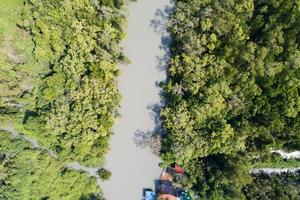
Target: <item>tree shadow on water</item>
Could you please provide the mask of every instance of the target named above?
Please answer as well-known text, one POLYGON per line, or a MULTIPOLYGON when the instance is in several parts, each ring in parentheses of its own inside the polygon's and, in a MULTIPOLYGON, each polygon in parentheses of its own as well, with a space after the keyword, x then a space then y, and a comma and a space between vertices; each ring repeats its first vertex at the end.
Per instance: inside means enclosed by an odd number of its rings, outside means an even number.
MULTIPOLYGON (((154 32, 160 36, 160 44, 159 48, 162 52, 161 52, 156 56, 157 64, 157 69, 162 72, 166 73, 167 66, 169 65, 170 52, 170 48, 172 44, 172 40, 168 32, 169 22, 169 18, 173 10, 173 6, 166 6, 162 9, 157 9, 154 17, 150 22, 149 26, 153 29, 154 32)), ((153 130, 138 130, 136 131, 133 139, 136 145, 141 148, 150 148, 155 155, 159 155, 161 147, 161 139, 164 133, 161 123, 160 113, 164 103, 161 101, 159 103, 149 104, 147 108, 149 110, 149 114, 151 118, 155 125, 153 130)), ((161 81, 156 81, 156 86, 160 88, 161 81)), ((160 89, 160 94, 161 100, 163 93, 160 89)))
POLYGON ((168 65, 168 63, 170 55, 170 47, 172 44, 172 40, 169 34, 168 33, 169 22, 169 18, 171 14, 173 11, 173 7, 171 6, 167 6, 163 9, 158 9, 155 14, 154 18, 150 21, 150 25, 149 25, 153 30, 153 31, 161 37, 161 43, 159 48, 164 52, 163 55, 160 55, 156 56, 157 62, 157 68, 161 71, 165 71, 168 65))
POLYGON ((149 114, 151 118, 154 122, 155 123, 155 127, 151 131, 147 130, 147 131, 140 130, 140 129, 136 131, 134 135, 135 135, 133 139, 135 144, 142 149, 149 148, 155 156, 160 154, 161 146, 161 140, 163 133, 164 133, 161 125, 160 114, 161 108, 161 104, 152 104, 148 106, 149 111, 150 110, 149 114))
MULTIPOLYGON (((154 132, 155 134, 162 135, 163 133, 163 131, 161 123, 161 119, 160 115, 163 104, 162 102, 154 104, 149 104, 147 108, 150 111, 149 114, 151 118, 154 122, 155 123, 154 132)), ((161 93, 160 96, 162 95, 161 93)))
POLYGON ((134 141, 137 146, 143 149, 149 148, 153 154, 159 156, 161 148, 161 137, 160 135, 155 133, 156 132, 149 131, 145 131, 137 130, 135 133, 134 141))
POLYGON ((171 6, 166 6, 162 9, 158 9, 156 10, 154 18, 150 21, 150 26, 154 31, 156 33, 160 35, 164 35, 167 32, 169 20, 169 16, 171 15, 173 11, 173 7, 171 6))
POLYGON ((143 149, 149 146, 150 140, 153 134, 153 132, 151 131, 147 131, 137 130, 134 134, 134 139, 133 139, 136 145, 141 148, 143 149))

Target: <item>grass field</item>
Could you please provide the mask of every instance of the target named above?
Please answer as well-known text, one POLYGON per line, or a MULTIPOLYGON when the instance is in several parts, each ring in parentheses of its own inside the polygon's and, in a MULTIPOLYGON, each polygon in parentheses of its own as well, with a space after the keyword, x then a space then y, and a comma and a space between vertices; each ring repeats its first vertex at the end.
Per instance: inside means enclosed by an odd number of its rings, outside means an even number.
POLYGON ((18 26, 21 22, 21 9, 23 4, 23 0, 2 0, 0 3, 0 89, 0 98, 1 118, 4 119, 14 118, 16 121, 16 116, 23 115, 26 109, 31 106, 30 103, 35 102, 31 100, 33 96, 34 83, 41 69, 40 65, 34 60, 33 51, 34 45, 30 35, 18 26))

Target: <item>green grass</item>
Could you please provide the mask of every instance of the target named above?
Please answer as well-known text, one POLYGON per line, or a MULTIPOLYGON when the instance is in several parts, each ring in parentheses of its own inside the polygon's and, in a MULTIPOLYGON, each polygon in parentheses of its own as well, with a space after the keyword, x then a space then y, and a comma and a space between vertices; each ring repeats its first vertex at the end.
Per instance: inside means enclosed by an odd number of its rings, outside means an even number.
POLYGON ((282 160, 283 161, 270 162, 260 162, 253 165, 254 170, 256 168, 299 168, 300 166, 300 160, 294 159, 290 159, 286 161, 282 160))
POLYGON ((259 161, 253 163, 252 168, 288 168, 299 168, 300 166, 300 159, 285 159, 281 157, 278 155, 274 156, 272 156, 259 161))
POLYGON ((0 3, 0 33, 1 35, 6 34, 11 34, 16 32, 16 27, 11 22, 15 20, 16 20, 16 18, 15 14, 21 6, 22 4, 22 0, 1 0, 0 3))
POLYGON ((33 44, 29 35, 18 27, 17 24, 21 22, 21 9, 24 1, 22 0, 1 0, 0 3, 0 45, 3 45, 4 39, 4 38, 9 36, 12 40, 12 43, 15 48, 18 48, 18 50, 23 51, 25 51, 21 53, 29 53, 26 55, 30 55, 33 47, 33 44))
MULTIPOLYGON (((25 104, 29 107, 32 106, 32 94, 21 98, 21 96, 26 90, 30 93, 42 69, 40 63, 38 63, 34 60, 33 51, 34 45, 31 36, 25 31, 19 28, 17 24, 21 22, 21 11, 23 4, 23 0, 2 0, 0 3, 0 81, 0 107, 6 107, 7 109, 11 109, 7 102, 7 99, 19 104, 25 104)), ((25 109, 24 110, 20 110, 22 113, 25 109)))

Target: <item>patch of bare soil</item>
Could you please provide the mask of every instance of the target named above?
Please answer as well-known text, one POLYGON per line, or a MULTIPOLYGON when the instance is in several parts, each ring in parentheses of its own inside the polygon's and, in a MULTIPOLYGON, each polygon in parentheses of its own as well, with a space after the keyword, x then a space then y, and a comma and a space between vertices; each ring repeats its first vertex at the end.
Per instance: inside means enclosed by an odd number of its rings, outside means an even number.
POLYGON ((10 36, 4 36, 4 38, 2 44, 0 46, 0 55, 5 57, 12 62, 16 64, 22 64, 26 63, 26 59, 20 54, 17 51, 12 45, 12 39, 14 39, 10 36))

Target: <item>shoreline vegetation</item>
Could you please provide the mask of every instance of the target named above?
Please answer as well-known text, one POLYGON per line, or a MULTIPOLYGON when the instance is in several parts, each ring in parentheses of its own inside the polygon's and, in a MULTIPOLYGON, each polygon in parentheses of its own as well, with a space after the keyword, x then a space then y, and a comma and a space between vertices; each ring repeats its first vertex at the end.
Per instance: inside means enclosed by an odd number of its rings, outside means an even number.
MULTIPOLYGON (((175 163, 184 168, 187 176, 178 176, 173 181, 189 190, 194 199, 221 200, 258 200, 278 199, 282 200, 297 199, 300 195, 300 115, 300 0, 174 0, 174 9, 169 22, 169 30, 172 40, 167 82, 161 83, 164 105, 161 112, 163 131, 160 156, 162 160, 161 167, 166 167, 175 163)), ((129 62, 121 51, 120 42, 125 36, 123 28, 126 23, 123 7, 127 0, 0 0, 0 199, 8 200, 31 199, 59 199, 104 200, 99 182, 110 179, 111 171, 103 168, 104 158, 109 149, 109 141, 121 98, 117 86, 118 62, 129 62)))
POLYGON ((103 162, 103 158, 108 149, 108 142, 120 98, 116 84, 116 78, 118 71, 116 64, 121 59, 121 51, 119 44, 124 35, 121 29, 125 20, 113 3, 103 3, 96 1, 84 0, 79 2, 73 1, 61 1, 57 2, 50 0, 33 3, 26 3, 22 14, 23 20, 22 27, 33 35, 33 40, 35 44, 34 55, 36 60, 48 66, 44 68, 43 78, 38 82, 35 92, 35 106, 26 111, 25 124, 39 141, 54 150, 62 160, 69 162, 75 160, 86 165, 97 166, 103 162))
MULTIPOLYGON (((15 131, 23 133, 22 137, 14 138, 2 129, 0 133, 0 199, 7 199, 81 199, 102 199, 102 195, 96 179, 88 177, 84 172, 73 170, 71 168, 83 170, 102 166, 105 155, 109 149, 108 143, 111 133, 111 129, 117 114, 120 98, 117 87, 116 78, 118 74, 117 63, 124 59, 119 45, 125 34, 122 29, 126 21, 125 17, 122 13, 122 7, 125 2, 121 0, 101 0, 97 1, 87 0, 76 1, 60 0, 5 0, 0 2, 0 66, 0 128, 5 128, 10 124, 15 131), (37 148, 22 140, 31 138, 44 148, 37 148), (57 160, 49 155, 47 151, 57 155, 57 160), (69 164, 69 169, 65 167, 69 164)), ((109 180, 110 172, 102 168, 98 176, 109 180)))
POLYGON ((161 115, 166 134, 163 139, 161 157, 163 161, 162 166, 168 166, 174 162, 186 169, 187 177, 177 181, 190 190, 195 199, 268 199, 272 196, 276 199, 295 199, 299 194, 299 173, 292 174, 288 173, 267 175, 248 173, 254 168, 271 168, 300 167, 299 159, 286 159, 270 149, 281 149, 285 151, 299 151, 300 147, 300 99, 299 95, 300 83, 300 2, 293 0, 279 0, 273 1, 255 0, 237 1, 225 0, 174 0, 175 8, 170 20, 169 28, 173 41, 171 52, 171 59, 168 69, 168 81, 161 84, 164 91, 164 100, 166 104, 162 110, 161 115), (283 186, 279 181, 288 181, 287 185, 283 186))

